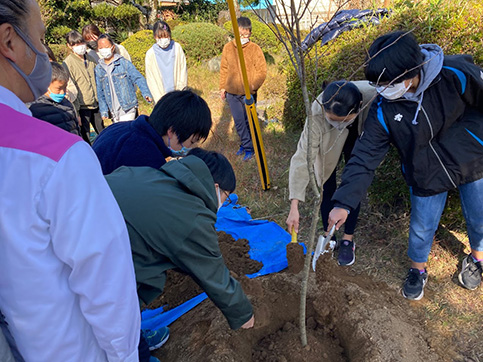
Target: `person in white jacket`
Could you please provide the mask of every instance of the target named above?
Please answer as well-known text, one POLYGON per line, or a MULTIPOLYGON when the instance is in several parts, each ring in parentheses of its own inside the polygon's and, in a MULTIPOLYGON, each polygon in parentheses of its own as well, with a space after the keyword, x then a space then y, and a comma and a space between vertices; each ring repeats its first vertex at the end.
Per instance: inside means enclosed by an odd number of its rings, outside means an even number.
POLYGON ((174 90, 183 90, 187 85, 187 70, 185 54, 180 44, 171 39, 171 31, 169 25, 163 21, 158 21, 154 24, 153 31, 153 35, 156 42, 146 53, 145 62, 145 70, 147 83, 150 91, 153 97, 155 103, 165 94, 174 90))
POLYGON ((82 139, 47 123, 33 118, 24 103, 33 101, 47 90, 51 75, 51 68, 43 43, 45 29, 37 2, 33 0, 1 0, 0 5, 0 129, 0 289, 0 309, 6 319, 1 328, 7 327, 24 361, 56 362, 73 361, 138 361, 138 346, 140 334, 140 317, 135 278, 127 230, 120 210, 103 176, 94 152, 82 139))

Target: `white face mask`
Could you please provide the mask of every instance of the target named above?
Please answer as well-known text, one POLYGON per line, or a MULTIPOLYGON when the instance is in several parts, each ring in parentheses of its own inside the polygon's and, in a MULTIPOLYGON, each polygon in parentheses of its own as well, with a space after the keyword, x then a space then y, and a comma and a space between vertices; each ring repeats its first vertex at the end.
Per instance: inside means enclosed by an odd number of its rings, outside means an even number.
POLYGON ((77 45, 72 47, 72 49, 77 55, 82 56, 86 53, 87 49, 87 46, 84 44, 80 44, 82 45, 77 45))
POLYGON ((171 41, 171 39, 169 38, 159 38, 161 39, 157 39, 156 42, 158 46, 164 49, 168 47, 170 45, 171 41))
POLYGON ((243 45, 247 44, 250 40, 251 39, 247 38, 244 37, 240 39, 242 45, 243 45))
POLYGON ((380 86, 376 87, 376 90, 380 95, 389 100, 393 100, 397 99, 401 97, 408 91, 412 84, 412 80, 406 88, 404 81, 399 83, 398 83, 388 86, 380 86))
POLYGON ((101 48, 103 49, 99 49, 99 53, 100 57, 104 59, 109 58, 112 56, 112 49, 110 48, 101 48))

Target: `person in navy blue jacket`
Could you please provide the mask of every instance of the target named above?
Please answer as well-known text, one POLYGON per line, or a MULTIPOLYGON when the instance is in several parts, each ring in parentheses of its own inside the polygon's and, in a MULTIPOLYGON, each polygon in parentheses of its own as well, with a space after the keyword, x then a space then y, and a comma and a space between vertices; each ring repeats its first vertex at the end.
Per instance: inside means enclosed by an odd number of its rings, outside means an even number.
POLYGON ((170 92, 163 96, 157 103, 150 116, 141 115, 135 121, 115 123, 102 131, 93 144, 93 148, 99 159, 104 176, 121 166, 148 166, 158 169, 166 163, 166 157, 184 156, 194 144, 207 138, 212 124, 211 112, 205 100, 190 90, 170 92))
POLYGON ((105 121, 110 118, 109 112, 114 123, 115 122, 133 120, 136 118, 138 103, 136 92, 136 85, 138 86, 143 96, 148 102, 152 102, 152 96, 150 92, 145 79, 142 75, 131 62, 115 52, 115 44, 108 34, 102 34, 97 40, 100 57, 98 64, 95 69, 95 76, 99 106, 102 119, 105 121))
POLYGON ((464 258, 458 279, 463 286, 471 290, 481 285, 483 254, 483 72, 481 68, 473 64, 471 57, 463 55, 445 56, 439 46, 432 44, 419 45, 410 33, 396 32, 381 36, 370 46, 365 76, 376 88, 379 95, 372 105, 361 136, 356 143, 350 160, 344 170, 341 185, 334 195, 335 207, 329 215, 329 228, 335 224, 338 229, 345 221, 349 212, 355 209, 373 179, 374 171, 383 159, 392 143, 397 149, 401 160, 403 173, 411 192, 411 214, 408 253, 411 264, 402 292, 404 297, 415 300, 421 299, 427 279, 426 263, 445 203, 448 189, 458 188, 472 252, 464 258))

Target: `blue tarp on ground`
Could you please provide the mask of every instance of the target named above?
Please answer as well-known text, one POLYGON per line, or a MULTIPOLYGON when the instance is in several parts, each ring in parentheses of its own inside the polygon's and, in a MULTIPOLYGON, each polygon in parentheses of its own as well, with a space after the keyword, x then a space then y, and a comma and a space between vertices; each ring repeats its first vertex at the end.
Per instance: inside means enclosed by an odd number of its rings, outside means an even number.
MULTIPOLYGON (((247 239, 250 247, 249 255, 252 259, 263 263, 263 268, 256 273, 247 275, 250 278, 278 272, 284 269, 288 266, 286 256, 286 246, 291 240, 291 236, 276 223, 265 220, 253 220, 247 210, 247 208, 237 204, 238 196, 233 193, 219 211, 215 226, 218 231, 223 231, 232 236, 235 240, 240 239, 247 239)), ((146 310, 142 312, 142 329, 149 329, 154 330, 170 324, 208 297, 203 293, 198 296, 167 312, 164 312, 162 307, 155 310, 146 310)))

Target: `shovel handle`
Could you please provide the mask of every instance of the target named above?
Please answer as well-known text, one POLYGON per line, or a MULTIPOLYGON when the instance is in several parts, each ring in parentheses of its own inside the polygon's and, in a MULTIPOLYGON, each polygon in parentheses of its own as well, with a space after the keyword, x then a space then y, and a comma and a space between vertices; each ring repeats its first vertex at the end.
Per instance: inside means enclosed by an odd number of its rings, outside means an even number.
POLYGON ((297 233, 296 233, 294 228, 292 228, 291 239, 291 243, 297 243, 297 233))

